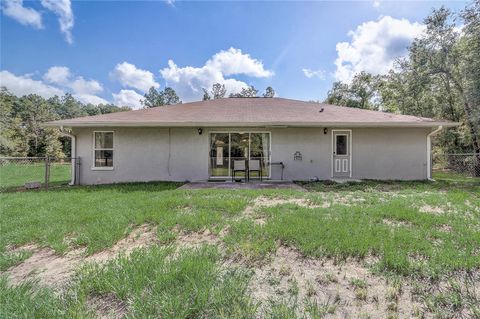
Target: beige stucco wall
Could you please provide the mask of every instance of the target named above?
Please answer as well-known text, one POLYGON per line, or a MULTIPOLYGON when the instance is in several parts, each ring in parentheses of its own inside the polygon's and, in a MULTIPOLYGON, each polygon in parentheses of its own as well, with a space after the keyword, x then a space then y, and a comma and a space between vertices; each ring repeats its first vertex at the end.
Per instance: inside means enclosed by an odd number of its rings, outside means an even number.
MULTIPOLYGON (((98 184, 122 182, 166 180, 179 181, 208 180, 209 131, 232 131, 236 129, 203 128, 203 134, 199 135, 196 128, 108 128, 75 128, 74 133, 77 137, 77 156, 81 157, 80 176, 80 184, 98 184), (93 153, 92 149, 93 139, 92 135, 95 130, 114 130, 114 170, 92 170, 93 153)), ((402 179, 411 180, 426 179, 427 160, 426 147, 426 139, 429 129, 373 128, 353 128, 352 133, 352 178, 363 179, 402 179)), ((316 176, 321 179, 331 179, 331 128, 325 135, 322 128, 244 128, 239 131, 271 131, 271 140, 272 162, 281 162, 285 163, 284 179, 299 180, 308 180, 316 176), (301 152, 303 161, 294 161, 293 154, 297 151, 301 152)), ((278 178, 281 172, 275 166, 272 170, 272 178, 278 178)))

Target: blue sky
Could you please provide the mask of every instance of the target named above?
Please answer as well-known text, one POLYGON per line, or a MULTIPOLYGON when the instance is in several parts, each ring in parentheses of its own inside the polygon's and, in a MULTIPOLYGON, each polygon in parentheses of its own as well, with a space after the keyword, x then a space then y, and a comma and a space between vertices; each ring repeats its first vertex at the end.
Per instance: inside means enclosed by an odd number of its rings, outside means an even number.
POLYGON ((335 80, 349 81, 354 73, 363 70, 375 73, 383 73, 390 68, 394 57, 403 54, 410 41, 423 31, 422 21, 432 9, 443 4, 455 11, 462 9, 467 2, 405 2, 367 1, 345 2, 239 2, 92 1, 46 0, 38 1, 2 0, 1 29, 1 84, 16 94, 37 93, 46 97, 64 92, 70 92, 85 102, 111 102, 138 107, 138 98, 152 85, 160 89, 168 85, 174 87, 185 102, 201 98, 201 88, 216 82, 224 82, 231 93, 246 85, 252 85, 263 91, 266 86, 273 86, 278 96, 306 100, 322 100, 335 80))

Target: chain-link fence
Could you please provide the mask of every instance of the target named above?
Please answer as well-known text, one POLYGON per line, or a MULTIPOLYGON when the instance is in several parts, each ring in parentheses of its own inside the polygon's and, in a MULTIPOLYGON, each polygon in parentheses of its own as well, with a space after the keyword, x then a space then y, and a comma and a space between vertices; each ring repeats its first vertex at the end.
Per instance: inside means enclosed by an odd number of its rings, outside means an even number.
POLYGON ((433 168, 434 172, 450 172, 461 175, 467 177, 475 177, 480 178, 480 154, 468 153, 461 154, 435 154, 433 157, 433 168))
POLYGON ((79 167, 80 162, 79 158, 64 158, 42 157, 0 157, 0 190, 22 189, 23 188, 29 189, 55 187, 53 186, 66 185, 72 182, 78 183, 78 176, 73 176, 72 171, 73 166, 79 167))

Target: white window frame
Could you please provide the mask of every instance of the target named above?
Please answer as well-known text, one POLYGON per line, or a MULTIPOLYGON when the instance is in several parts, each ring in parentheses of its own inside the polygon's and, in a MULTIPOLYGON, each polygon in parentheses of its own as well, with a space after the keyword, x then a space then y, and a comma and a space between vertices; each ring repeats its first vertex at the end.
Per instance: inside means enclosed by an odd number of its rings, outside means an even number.
POLYGON ((104 150, 109 150, 113 151, 113 154, 115 154, 115 132, 113 131, 93 131, 92 140, 92 165, 91 169, 94 170, 106 171, 113 170, 114 168, 114 159, 115 155, 113 156, 112 161, 112 166, 110 167, 96 167, 95 164, 96 163, 95 158, 95 151, 104 150), (112 146, 112 148, 96 148, 95 143, 95 139, 96 133, 112 133, 113 137, 112 146))
POLYGON ((251 139, 250 134, 253 133, 268 133, 269 137, 269 150, 268 148, 269 155, 268 160, 270 165, 268 165, 268 176, 263 176, 267 179, 271 178, 271 162, 272 154, 271 156, 272 142, 272 136, 271 131, 260 131, 256 130, 252 131, 248 130, 228 130, 224 131, 220 130, 209 131, 209 135, 208 146, 209 148, 208 153, 210 158, 210 147, 211 147, 210 143, 211 135, 216 133, 225 134, 229 134, 229 164, 228 169, 229 175, 225 176, 210 176, 210 159, 209 161, 208 174, 210 179, 220 179, 231 178, 231 166, 230 168, 231 162, 230 158, 231 138, 231 133, 235 134, 237 133, 241 134, 248 133, 249 135, 249 149, 248 160, 250 160, 250 143, 251 139))

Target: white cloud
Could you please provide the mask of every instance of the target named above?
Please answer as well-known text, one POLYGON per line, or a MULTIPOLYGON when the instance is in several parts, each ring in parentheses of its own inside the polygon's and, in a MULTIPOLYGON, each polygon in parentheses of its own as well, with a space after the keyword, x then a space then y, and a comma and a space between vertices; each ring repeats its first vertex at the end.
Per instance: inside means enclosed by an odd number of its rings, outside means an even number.
POLYGON ((302 69, 302 70, 304 74, 307 78, 311 78, 316 77, 322 80, 326 79, 325 78, 325 73, 324 71, 319 69, 320 70, 314 70, 307 68, 302 69))
POLYGON ((103 91, 103 87, 102 86, 98 81, 94 80, 86 80, 82 77, 81 76, 76 78, 76 79, 69 83, 69 87, 76 93, 81 94, 94 94, 99 93, 103 91))
POLYGON ((337 43, 336 48, 338 56, 335 62, 336 67, 335 76, 336 79, 344 82, 350 82, 355 73, 365 71, 374 74, 382 74, 387 72, 393 65, 395 58, 406 55, 409 46, 414 38, 419 36, 424 31, 424 25, 417 23, 412 23, 405 19, 396 19, 389 16, 385 16, 376 21, 368 21, 358 26, 354 31, 351 31, 347 34, 353 39, 349 42, 343 42, 337 43))
POLYGON ((119 106, 128 106, 134 109, 138 109, 142 108, 142 104, 140 102, 141 99, 143 99, 143 96, 132 90, 121 90, 120 92, 116 94, 111 94, 113 95, 114 103, 115 104, 119 106))
POLYGON ((56 66, 50 68, 43 76, 44 81, 31 79, 31 75, 26 75, 18 76, 8 71, 0 71, 0 86, 5 87, 15 95, 20 96, 31 94, 37 94, 45 98, 49 98, 56 95, 61 96, 67 92, 71 92, 74 98, 83 103, 100 104, 107 104, 111 102, 94 94, 101 92, 103 89, 100 83, 94 80, 86 80, 80 76, 74 77, 67 67, 62 67, 56 66), (50 85, 55 84, 56 86, 50 85))
POLYGON ((59 66, 55 66, 50 68, 49 68, 47 72, 44 74, 43 79, 48 82, 53 83, 66 83, 70 80, 71 75, 70 71, 68 67, 59 66))
POLYGON ((372 4, 374 8, 379 8, 381 4, 379 0, 374 0, 372 4))
POLYGON ((231 48, 226 51, 223 50, 215 54, 211 59, 206 62, 206 67, 212 68, 221 72, 225 75, 243 74, 248 76, 257 77, 269 77, 273 75, 273 71, 265 70, 262 62, 256 59, 251 58, 249 54, 243 54, 240 49, 231 48))
POLYGON ((74 76, 70 71, 68 67, 60 66, 51 67, 44 75, 43 78, 46 82, 52 83, 71 89, 75 94, 84 95, 93 95, 99 93, 103 91, 103 87, 98 81, 94 80, 86 80, 80 76, 74 76))
POLYGON ((61 32, 65 35, 66 41, 70 44, 74 43, 73 42, 71 31, 74 25, 74 17, 73 12, 71 8, 71 0, 41 0, 42 6, 51 11, 55 13, 58 17, 61 32))
POLYGON ((60 89, 46 84, 41 81, 36 80, 32 79, 29 75, 23 75, 18 76, 8 71, 0 71, 0 86, 5 87, 11 92, 16 95, 21 96, 29 94, 37 94, 45 98, 49 98, 56 95, 60 96, 64 94, 64 91, 60 89))
POLYGON ((149 71, 140 69, 134 65, 127 62, 124 62, 116 65, 114 70, 110 73, 110 77, 118 81, 125 87, 129 87, 137 89, 143 92, 147 92, 152 86, 157 89, 161 86, 155 80, 153 73, 149 71))
POLYGON ((159 71, 163 77, 167 82, 169 86, 173 87, 182 99, 186 101, 198 100, 203 94, 202 88, 209 88, 215 83, 225 84, 228 93, 236 93, 248 85, 244 82, 231 78, 225 78, 225 76, 236 75, 241 74, 254 77, 268 77, 273 75, 272 71, 266 70, 261 62, 255 59, 251 58, 249 54, 243 54, 241 50, 232 48, 226 51, 221 51, 212 56, 202 67, 194 67, 190 66, 182 67, 178 67, 173 60, 168 60, 168 67, 159 71))
POLYGON ((88 104, 88 103, 96 105, 101 104, 108 104, 110 103, 106 100, 98 96, 89 94, 73 94, 73 97, 83 103, 88 104))
POLYGON ((3 10, 4 14, 12 18, 20 23, 24 25, 29 25, 39 29, 43 28, 42 21, 42 17, 39 12, 32 8, 28 8, 23 6, 23 0, 6 0, 1 2, 2 12, 3 10))

